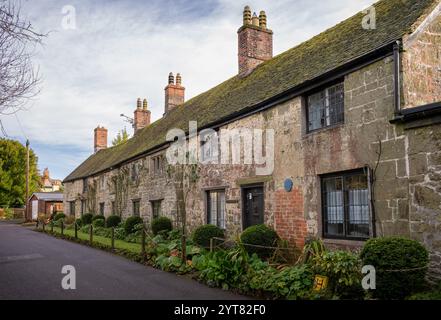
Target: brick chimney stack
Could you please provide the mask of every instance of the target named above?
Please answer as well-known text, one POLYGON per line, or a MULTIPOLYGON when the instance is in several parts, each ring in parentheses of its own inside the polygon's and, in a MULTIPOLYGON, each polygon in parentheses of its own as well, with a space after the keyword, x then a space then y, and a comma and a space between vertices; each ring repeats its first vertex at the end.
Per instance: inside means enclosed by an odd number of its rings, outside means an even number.
POLYGON ((258 18, 255 12, 252 16, 250 6, 245 6, 243 13, 243 24, 238 31, 238 50, 239 72, 239 76, 246 76, 249 74, 261 63, 272 58, 273 54, 273 39, 272 41, 273 32, 267 28, 267 18, 265 12, 261 11, 258 18))
POLYGON ((141 98, 138 98, 137 102, 137 106, 134 112, 134 121, 133 125, 135 134, 141 129, 150 125, 151 112, 147 108, 147 100, 145 99, 141 102, 141 98))
POLYGON ((181 85, 182 81, 181 75, 177 72, 176 79, 176 83, 173 73, 170 72, 168 80, 168 84, 165 88, 165 115, 171 110, 176 107, 183 104, 185 100, 184 96, 185 94, 185 88, 181 85))
POLYGON ((107 147, 107 135, 108 131, 106 128, 98 126, 98 127, 94 129, 94 151, 95 153, 100 150, 108 148, 107 147))

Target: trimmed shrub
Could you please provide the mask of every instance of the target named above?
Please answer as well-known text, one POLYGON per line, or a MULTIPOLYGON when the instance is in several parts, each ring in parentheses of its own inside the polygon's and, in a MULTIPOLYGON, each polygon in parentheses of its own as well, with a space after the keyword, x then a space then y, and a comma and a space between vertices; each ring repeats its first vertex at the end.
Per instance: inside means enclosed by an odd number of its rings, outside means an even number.
POLYGON ((107 228, 116 227, 119 225, 121 221, 121 217, 116 215, 112 215, 108 217, 106 221, 106 226, 107 228))
POLYGON ((54 217, 54 221, 59 221, 57 220, 64 219, 66 217, 64 213, 62 212, 57 213, 54 217))
POLYGON ((136 231, 134 227, 138 224, 142 224, 143 222, 142 218, 138 216, 132 216, 127 219, 124 224, 124 227, 126 235, 128 235, 136 231))
POLYGON ((81 219, 82 219, 82 221, 83 225, 87 225, 92 223, 93 215, 90 213, 86 213, 88 214, 84 214, 81 219))
POLYGON ((202 247, 208 248, 210 245, 210 239, 214 237, 221 238, 225 237, 224 236, 224 231, 217 226, 210 224, 206 224, 208 225, 203 225, 194 230, 193 237, 192 237, 195 244, 202 247))
POLYGON ((72 215, 67 215, 69 216, 66 216, 64 220, 65 222, 65 224, 70 225, 74 223, 75 219, 76 218, 72 215))
POLYGON ((417 241, 401 237, 386 237, 382 238, 376 238, 368 240, 364 246, 360 255, 364 265, 374 265, 376 272, 376 290, 373 290, 374 297, 381 299, 401 299, 418 290, 425 285, 425 277, 429 260, 428 259, 428 253, 424 246, 417 241))
POLYGON ((263 248, 251 246, 247 246, 246 244, 262 246, 271 247, 277 246, 277 243, 280 238, 275 231, 271 228, 263 224, 255 225, 249 227, 243 231, 240 237, 241 241, 245 246, 246 251, 251 255, 255 252, 260 258, 265 259, 270 257, 274 254, 274 249, 270 248, 263 248))
POLYGON ((166 217, 159 217, 152 220, 151 226, 153 234, 156 235, 161 232, 167 232, 172 230, 172 223, 170 219, 166 217))
POLYGON ((94 219, 92 223, 94 227, 104 227, 105 225, 105 220, 103 219, 94 219))

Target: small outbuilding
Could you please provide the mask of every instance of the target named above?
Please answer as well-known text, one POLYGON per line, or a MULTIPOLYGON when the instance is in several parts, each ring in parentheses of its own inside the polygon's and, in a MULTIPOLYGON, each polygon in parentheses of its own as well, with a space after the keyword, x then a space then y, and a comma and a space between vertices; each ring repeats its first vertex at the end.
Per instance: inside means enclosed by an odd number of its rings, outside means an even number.
POLYGON ((63 211, 63 193, 59 192, 34 192, 28 200, 27 207, 27 219, 32 220, 36 220, 39 214, 50 214, 63 211))

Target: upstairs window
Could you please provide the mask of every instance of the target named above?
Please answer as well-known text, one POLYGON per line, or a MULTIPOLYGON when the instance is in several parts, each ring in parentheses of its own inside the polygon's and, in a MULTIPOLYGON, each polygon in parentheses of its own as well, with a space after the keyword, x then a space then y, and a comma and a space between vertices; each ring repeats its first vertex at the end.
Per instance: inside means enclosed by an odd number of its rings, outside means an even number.
POLYGON ((151 158, 153 159, 151 160, 152 164, 152 169, 153 175, 161 175, 163 172, 163 155, 159 155, 151 158))
POLYGON ((336 125, 336 124, 343 123, 344 119, 344 84, 342 82, 326 88, 307 97, 307 120, 308 132, 336 125))
POLYGON ((218 163, 218 137, 216 133, 211 132, 206 134, 201 134, 200 149, 200 158, 202 162, 207 163, 218 163))
POLYGON ((368 179, 367 174, 362 170, 354 172, 344 173, 328 176, 322 178, 323 225, 324 232, 324 236, 332 238, 361 239, 369 238, 372 233, 371 226, 372 217, 370 212, 368 179))
POLYGON ((100 215, 104 215, 105 203, 103 202, 99 204, 100 215))
POLYGON ((82 182, 83 184, 83 193, 86 193, 88 189, 87 178, 83 178, 82 182))

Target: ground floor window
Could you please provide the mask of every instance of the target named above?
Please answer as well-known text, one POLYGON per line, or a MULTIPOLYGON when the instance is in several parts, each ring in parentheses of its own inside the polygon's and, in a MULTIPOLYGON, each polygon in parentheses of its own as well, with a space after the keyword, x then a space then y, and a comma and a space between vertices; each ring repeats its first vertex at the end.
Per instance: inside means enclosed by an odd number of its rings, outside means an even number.
POLYGON ((88 213, 86 211, 86 200, 81 200, 81 215, 88 213))
POLYGON ((211 190, 207 192, 207 222, 210 224, 216 225, 221 228, 225 230, 225 190, 211 190))
POLYGON ((105 203, 103 202, 99 204, 100 215, 104 215, 105 203))
POLYGON ((116 215, 117 214, 116 212, 115 201, 112 201, 111 204, 111 209, 112 215, 116 215))
POLYGON ((74 215, 75 217, 75 201, 70 201, 69 204, 69 211, 70 215, 74 215))
POLYGON ((133 216, 140 216, 140 200, 133 200, 133 216))
POLYGON ((152 218, 158 218, 161 214, 161 206, 162 200, 153 200, 151 201, 152 213, 152 218))
POLYGON ((332 175, 322 176, 322 192, 323 214, 323 229, 325 237, 342 238, 354 239, 355 238, 368 238, 370 235, 371 217, 369 201, 369 191, 367 170, 361 170, 359 171, 354 171, 332 175))

